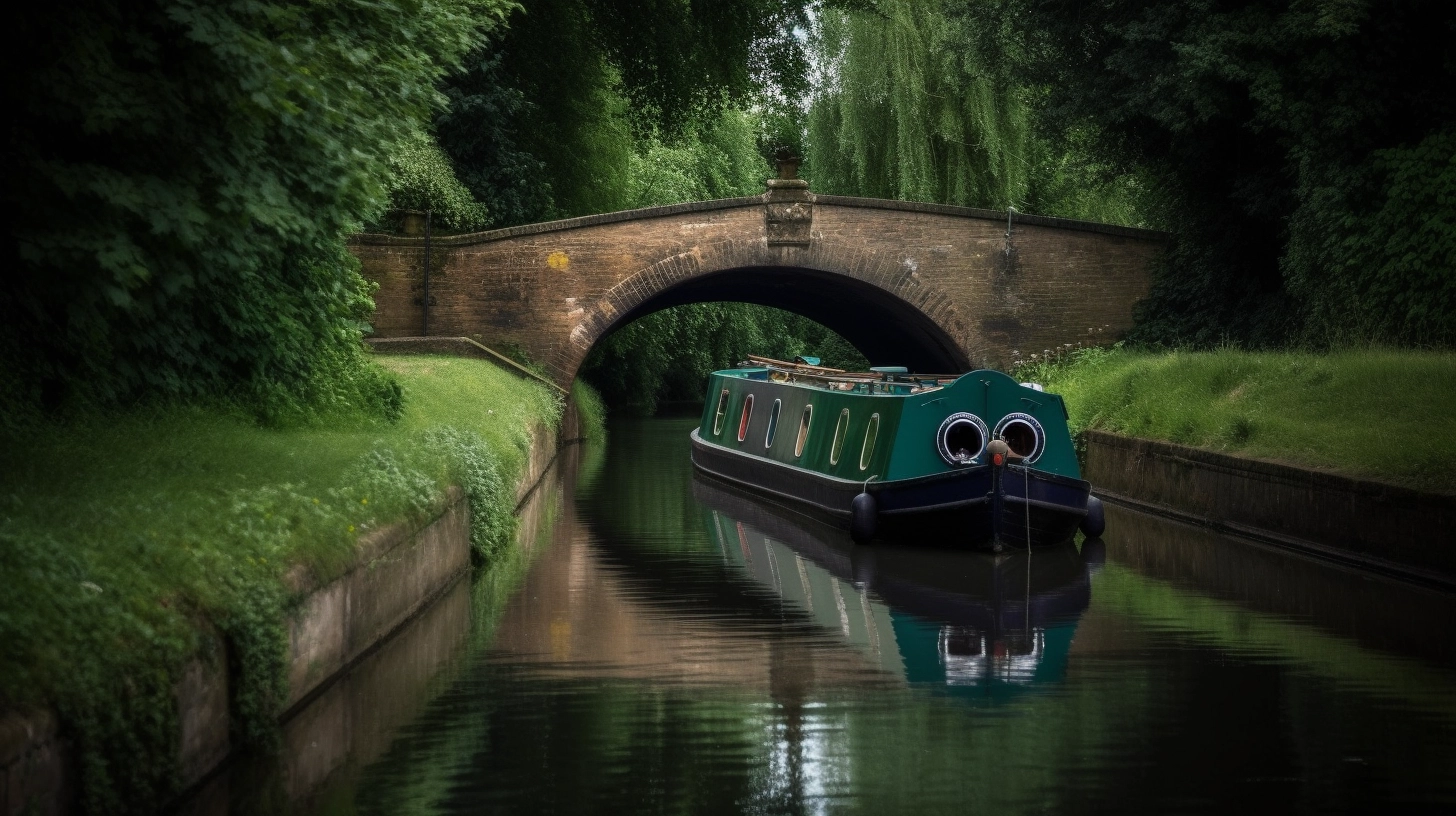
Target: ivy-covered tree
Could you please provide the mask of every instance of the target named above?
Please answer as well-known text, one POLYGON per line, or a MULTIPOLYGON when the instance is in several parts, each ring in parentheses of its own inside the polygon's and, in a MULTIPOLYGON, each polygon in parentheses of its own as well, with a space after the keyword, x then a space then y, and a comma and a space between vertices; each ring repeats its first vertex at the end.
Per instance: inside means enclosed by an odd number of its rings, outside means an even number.
POLYGON ((72 3, 16 7, 5 25, 7 121, 4 173, 6 287, 0 288, 0 366, 8 399, 56 406, 73 397, 110 403, 157 396, 240 395, 275 417, 352 404, 387 412, 398 400, 397 387, 362 360, 358 339, 372 304, 356 264, 343 248, 343 236, 385 205, 391 150, 420 126, 443 100, 435 85, 513 5, 506 0, 355 0, 302 4, 263 0, 78 0, 72 3))

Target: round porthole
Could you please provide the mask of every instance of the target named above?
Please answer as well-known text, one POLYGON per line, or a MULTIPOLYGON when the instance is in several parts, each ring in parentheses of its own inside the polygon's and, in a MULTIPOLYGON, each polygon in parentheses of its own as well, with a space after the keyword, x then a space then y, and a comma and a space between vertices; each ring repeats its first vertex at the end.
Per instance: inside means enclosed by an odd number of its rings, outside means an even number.
POLYGON ((959 412, 946 417, 938 429, 936 436, 937 449, 940 456, 948 465, 957 466, 973 464, 982 453, 990 437, 987 427, 983 420, 971 413, 959 412))
POLYGON ((1026 463, 1034 463, 1041 455, 1045 446, 1045 433, 1039 422, 1033 417, 1024 413, 1011 413, 999 421, 995 429, 994 437, 1004 439, 1010 448, 1012 453, 1024 459, 1026 463))

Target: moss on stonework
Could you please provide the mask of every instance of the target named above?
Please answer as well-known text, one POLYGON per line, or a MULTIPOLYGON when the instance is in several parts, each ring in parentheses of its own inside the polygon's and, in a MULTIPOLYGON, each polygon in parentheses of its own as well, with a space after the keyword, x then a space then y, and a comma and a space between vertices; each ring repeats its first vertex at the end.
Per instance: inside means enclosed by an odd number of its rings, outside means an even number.
POLYGON ((434 356, 375 358, 403 386, 404 408, 398 422, 336 412, 325 426, 261 427, 249 412, 224 405, 157 407, 82 417, 8 431, 0 446, 0 570, 8 585, 0 597, 0 709, 54 705, 80 750, 84 807, 92 813, 150 812, 177 791, 175 686, 185 663, 209 645, 208 622, 224 634, 230 647, 234 744, 264 746, 276 739, 276 718, 287 695, 287 615, 296 600, 285 587, 284 575, 299 565, 324 582, 349 569, 360 536, 393 522, 423 523, 441 511, 448 486, 461 484, 471 505, 471 542, 477 563, 496 557, 514 531, 515 484, 525 470, 535 426, 557 427, 563 407, 559 393, 484 361, 434 356))

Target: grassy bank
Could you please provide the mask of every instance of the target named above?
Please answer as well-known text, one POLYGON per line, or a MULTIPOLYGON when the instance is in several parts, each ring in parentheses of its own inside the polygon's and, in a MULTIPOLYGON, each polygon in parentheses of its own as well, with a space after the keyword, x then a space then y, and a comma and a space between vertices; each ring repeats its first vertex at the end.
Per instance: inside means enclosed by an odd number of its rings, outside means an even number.
POLYGON ((230 639, 236 664, 235 729, 244 742, 266 742, 284 692, 285 616, 290 604, 282 576, 298 563, 325 580, 347 568, 360 535, 394 521, 426 519, 438 510, 447 485, 464 485, 472 507, 472 545, 479 560, 487 559, 510 538, 516 481, 526 464, 532 425, 557 423, 562 401, 552 390, 479 360, 415 356, 379 358, 404 387, 404 413, 396 424, 343 415, 323 426, 270 429, 227 407, 141 410, 24 429, 5 439, 0 457, 0 569, 7 585, 0 595, 0 707, 54 704, 81 745, 89 810, 145 809, 168 794, 177 781, 167 772, 175 735, 170 689, 182 664, 207 644, 200 621, 209 621, 230 639))
POLYGON ((1089 349, 1017 368, 1018 378, 1035 380, 1065 397, 1075 431, 1094 428, 1305 466, 1426 489, 1453 490, 1456 484, 1456 353, 1370 350, 1324 354, 1222 350, 1206 352, 1153 352, 1089 349))

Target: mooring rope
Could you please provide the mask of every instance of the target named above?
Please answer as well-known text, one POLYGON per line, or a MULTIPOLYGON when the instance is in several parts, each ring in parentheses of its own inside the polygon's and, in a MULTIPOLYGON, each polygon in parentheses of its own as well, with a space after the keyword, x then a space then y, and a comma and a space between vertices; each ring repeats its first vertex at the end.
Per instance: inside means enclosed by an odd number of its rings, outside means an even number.
POLYGON ((1029 484, 1029 467, 1023 462, 1025 513, 1025 525, 1027 545, 1026 591, 1025 610, 1025 620, 1024 624, 1026 636, 1029 641, 1031 637, 1030 582, 1032 555, 1031 538, 1029 520, 1030 503, 1029 484))
MULTIPOLYGON (((1030 554, 1032 548, 1029 519, 1030 504, 1029 483, 1029 467, 1023 462, 1024 488, 1025 512, 1025 529, 1028 553, 1030 554)), ((1028 583, 1029 581, 1029 569, 1028 571, 1028 583)))

